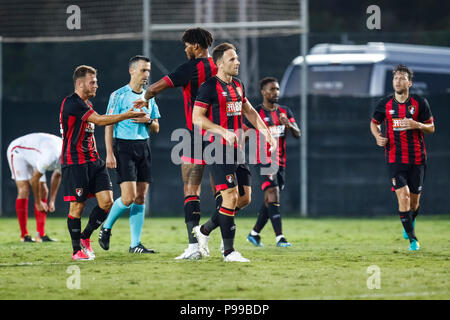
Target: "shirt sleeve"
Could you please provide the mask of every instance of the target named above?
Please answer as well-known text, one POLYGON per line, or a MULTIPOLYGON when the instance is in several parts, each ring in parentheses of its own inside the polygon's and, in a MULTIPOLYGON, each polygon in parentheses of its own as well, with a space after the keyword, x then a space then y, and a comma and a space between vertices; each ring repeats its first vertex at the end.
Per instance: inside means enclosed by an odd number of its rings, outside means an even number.
POLYGON ((66 112, 70 115, 72 115, 83 120, 85 122, 94 111, 87 103, 80 101, 82 100, 78 100, 76 101, 69 101, 68 105, 64 105, 64 112, 66 112))
POLYGON ((423 123, 433 123, 434 121, 431 111, 428 101, 424 98, 423 98, 420 103, 419 108, 419 113, 418 120, 423 123))
POLYGON ((185 63, 181 65, 174 71, 175 72, 170 73, 163 78, 168 84, 171 87, 178 87, 187 85, 191 79, 192 73, 192 65, 189 63, 185 63))
POLYGON ((248 101, 246 96, 245 87, 243 83, 242 82, 241 80, 240 83, 240 84, 242 88, 243 94, 242 98, 242 102, 245 103, 248 101))
POLYGON ((293 123, 296 122, 294 114, 290 108, 288 107, 286 107, 287 119, 288 117, 289 122, 293 123))
POLYGON ((207 83, 208 82, 206 82, 201 85, 197 94, 196 100, 194 104, 194 106, 205 108, 209 108, 212 104, 212 99, 208 89, 209 87, 207 83))
POLYGON ((157 119, 161 118, 161 117, 158 106, 154 97, 150 101, 150 118, 153 119, 157 119))
POLYGON ((374 110, 372 117, 372 122, 378 125, 382 123, 381 122, 385 120, 386 116, 386 110, 385 103, 385 99, 379 100, 375 107, 374 110))
POLYGON ((106 112, 106 114, 110 115, 117 114, 118 114, 117 101, 117 96, 119 96, 115 93, 117 92, 113 92, 110 96, 106 112))

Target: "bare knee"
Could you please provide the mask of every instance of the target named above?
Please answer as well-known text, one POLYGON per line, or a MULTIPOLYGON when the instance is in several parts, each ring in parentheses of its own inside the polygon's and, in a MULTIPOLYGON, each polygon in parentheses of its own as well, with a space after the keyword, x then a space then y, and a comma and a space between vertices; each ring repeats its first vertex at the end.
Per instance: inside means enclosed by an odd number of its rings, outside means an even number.
POLYGON ((184 187, 184 193, 185 197, 194 195, 196 196, 200 196, 201 190, 201 185, 185 184, 184 187))
POLYGON ((110 200, 106 200, 101 202, 100 204, 99 202, 99 206, 103 211, 108 212, 110 211, 113 205, 113 202, 114 204, 112 197, 110 200))
POLYGON ((16 182, 17 186, 17 198, 22 199, 28 198, 30 193, 30 185, 29 187, 28 181, 19 181, 21 182, 16 182))
POLYGON ((245 208, 247 205, 251 203, 251 188, 249 187, 244 187, 245 193, 245 194, 241 196, 241 194, 239 197, 237 207, 239 207, 241 209, 245 208))
POLYGON ((397 196, 398 200, 399 207, 399 211, 409 211, 410 209, 410 203, 411 199, 409 189, 408 190, 407 186, 396 191, 397 196))
POLYGON ((145 203, 145 195, 137 195, 134 201, 135 204, 142 205, 145 203))
POLYGON ((121 198, 123 204, 128 207, 129 206, 134 202, 135 202, 136 198, 134 195, 127 194, 129 195, 122 195, 121 198))
POLYGON ((277 187, 273 187, 271 188, 270 188, 265 191, 265 195, 266 203, 272 203, 279 202, 279 188, 277 187))
POLYGON ((231 209, 235 210, 239 197, 239 196, 237 188, 231 188, 233 189, 229 189, 222 191, 222 198, 223 198, 222 202, 222 206, 231 209))

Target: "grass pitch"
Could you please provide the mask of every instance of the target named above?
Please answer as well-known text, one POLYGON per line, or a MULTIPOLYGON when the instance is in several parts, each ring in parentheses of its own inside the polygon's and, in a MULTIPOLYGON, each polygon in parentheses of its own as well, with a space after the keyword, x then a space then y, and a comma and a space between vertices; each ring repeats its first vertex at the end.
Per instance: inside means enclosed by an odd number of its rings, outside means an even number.
MULTIPOLYGON (((408 252, 408 241, 403 239, 401 224, 398 218, 348 219, 305 219, 283 218, 284 233, 293 246, 289 248, 277 248, 270 221, 261 234, 264 247, 258 249, 245 240, 256 219, 243 216, 236 217, 237 229, 235 247, 252 263, 223 263, 220 252, 220 230, 213 231, 210 241, 211 258, 198 261, 177 261, 173 259, 186 249, 186 231, 183 218, 146 218, 142 241, 147 247, 156 249, 159 253, 151 255, 134 255, 128 253, 129 237, 128 219, 124 218, 118 220, 112 232, 110 251, 103 251, 97 243, 98 230, 93 235, 93 247, 97 257, 94 261, 71 262, 71 246, 65 218, 55 218, 48 216, 46 229, 50 236, 60 240, 56 243, 20 243, 18 222, 15 218, 0 218, 0 299, 114 299, 191 300, 236 299, 268 300, 335 299, 450 299, 450 216, 420 216, 417 221, 416 232, 422 247, 418 252, 408 252), (68 289, 78 283, 73 281, 74 270, 79 270, 79 289, 68 289), (379 271, 379 290, 372 271, 370 265, 379 271)), ((34 234, 35 222, 31 217, 28 222, 28 230, 34 234)), ((87 220, 86 216, 83 221, 83 227, 87 220)))

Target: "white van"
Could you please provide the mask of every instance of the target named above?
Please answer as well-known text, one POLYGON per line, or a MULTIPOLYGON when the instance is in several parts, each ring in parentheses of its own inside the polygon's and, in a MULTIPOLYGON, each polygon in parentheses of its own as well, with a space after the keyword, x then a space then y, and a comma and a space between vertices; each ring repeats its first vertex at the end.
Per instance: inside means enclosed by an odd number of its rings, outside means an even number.
MULTIPOLYGON (((341 96, 342 95, 367 97, 382 96, 392 92, 392 69, 399 64, 404 64, 413 70, 414 74, 411 92, 419 94, 450 93, 450 48, 444 47, 370 42, 364 45, 318 44, 312 48, 306 58, 309 67, 308 78, 308 94, 341 96)), ((280 85, 280 97, 289 97, 298 96, 300 92, 300 70, 304 58, 300 56, 293 60, 285 72, 280 85)))

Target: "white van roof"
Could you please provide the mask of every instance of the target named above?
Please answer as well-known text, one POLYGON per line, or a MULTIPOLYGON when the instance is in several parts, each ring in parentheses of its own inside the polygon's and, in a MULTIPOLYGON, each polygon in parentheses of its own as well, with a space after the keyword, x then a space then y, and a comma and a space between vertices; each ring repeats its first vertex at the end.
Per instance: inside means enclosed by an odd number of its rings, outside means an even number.
MULTIPOLYGON (((377 63, 382 61, 390 64, 401 63, 405 64, 438 65, 445 68, 450 67, 450 48, 444 47, 417 45, 376 42, 370 42, 365 45, 354 45, 332 44, 327 43, 315 45, 310 51, 306 58, 308 63, 312 65, 323 64, 344 64, 348 63, 357 64, 377 63)), ((293 60, 292 64, 297 65, 303 63, 303 57, 299 56, 293 60)))

